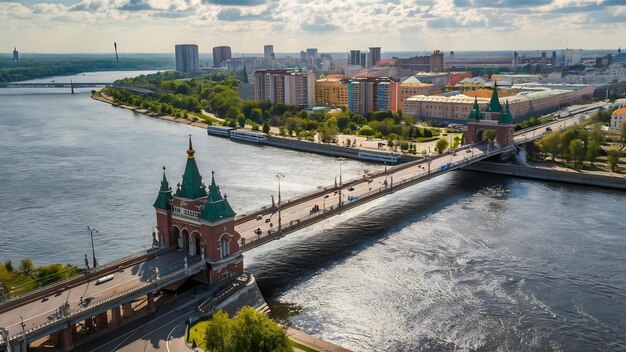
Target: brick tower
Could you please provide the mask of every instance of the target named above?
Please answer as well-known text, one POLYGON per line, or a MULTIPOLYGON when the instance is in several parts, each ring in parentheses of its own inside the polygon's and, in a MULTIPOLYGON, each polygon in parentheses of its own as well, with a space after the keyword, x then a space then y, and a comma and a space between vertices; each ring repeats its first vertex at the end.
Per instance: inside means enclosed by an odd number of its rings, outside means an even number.
POLYGON ((481 111, 476 98, 467 120, 467 132, 465 136, 465 143, 470 144, 481 142, 484 140, 484 132, 487 130, 495 130, 497 135, 496 142, 503 147, 507 146, 512 142, 510 139, 514 126, 508 103, 503 107, 499 100, 497 89, 497 83, 495 83, 494 88, 490 102, 487 106, 484 111, 481 111))
POLYGON ((192 146, 191 137, 189 137, 189 145, 187 161, 182 182, 177 185, 177 190, 173 196, 164 172, 158 196, 154 204, 157 220, 157 228, 161 237, 161 245, 165 248, 173 247, 191 257, 204 255, 207 267, 206 272, 193 278, 206 283, 215 283, 233 276, 240 276, 243 272, 243 259, 238 242, 241 236, 235 231, 234 224, 235 213, 229 204, 226 195, 222 196, 220 190, 215 181, 214 172, 208 191, 202 180, 194 157, 195 151, 192 146))

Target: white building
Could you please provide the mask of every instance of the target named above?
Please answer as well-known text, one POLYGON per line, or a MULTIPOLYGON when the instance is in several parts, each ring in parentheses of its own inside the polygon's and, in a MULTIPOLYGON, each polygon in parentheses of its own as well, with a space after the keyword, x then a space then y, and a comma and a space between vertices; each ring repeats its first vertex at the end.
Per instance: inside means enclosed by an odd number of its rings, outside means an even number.
POLYGON ((626 119, 626 108, 622 108, 615 110, 611 116, 610 124, 609 129, 612 130, 620 130, 622 125, 626 119))

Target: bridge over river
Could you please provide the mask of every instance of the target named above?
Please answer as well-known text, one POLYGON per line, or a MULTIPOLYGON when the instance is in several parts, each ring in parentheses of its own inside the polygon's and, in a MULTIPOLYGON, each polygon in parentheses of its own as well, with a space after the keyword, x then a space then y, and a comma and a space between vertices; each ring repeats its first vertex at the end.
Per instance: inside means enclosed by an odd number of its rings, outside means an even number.
MULTIPOLYGON (((154 310, 154 293, 167 286, 195 275, 201 275, 209 263, 202 253, 194 248, 181 251, 170 248, 154 249, 117 260, 90 272, 84 276, 74 278, 43 288, 20 297, 13 297, 0 303, 0 327, 6 329, 12 352, 24 350, 24 342, 34 341, 43 337, 58 334, 66 351, 72 349, 77 324, 83 321, 85 327, 97 329, 118 323, 136 309, 130 302, 145 296, 147 310, 154 310), (113 274, 114 278, 102 284, 95 284, 95 280, 113 274)), ((275 204, 235 219, 235 230, 242 236, 239 240, 241 251, 245 251, 326 218, 399 190, 488 158, 505 153, 515 153, 519 144, 535 140, 547 133, 547 128, 554 130, 562 129, 583 122, 583 117, 576 116, 518 132, 513 135, 514 144, 503 147, 494 146, 484 142, 461 147, 443 154, 389 168, 384 171, 361 178, 338 183, 297 198, 275 204)), ((209 265, 220 266, 219 261, 209 265)))

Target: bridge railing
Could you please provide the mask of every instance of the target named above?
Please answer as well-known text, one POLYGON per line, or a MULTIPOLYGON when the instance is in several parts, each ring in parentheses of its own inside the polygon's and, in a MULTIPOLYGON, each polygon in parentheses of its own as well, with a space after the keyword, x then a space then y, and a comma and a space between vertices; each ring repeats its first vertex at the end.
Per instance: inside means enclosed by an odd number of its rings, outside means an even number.
MULTIPOLYGON (((445 164, 447 168, 420 172, 408 178, 397 180, 387 186, 381 185, 367 192, 359 194, 359 196, 352 200, 346 195, 341 207, 337 204, 326 206, 322 206, 319 211, 313 212, 307 215, 291 221, 285 224, 281 228, 283 232, 288 232, 295 228, 299 227, 301 223, 310 222, 325 216, 330 212, 336 212, 344 206, 359 201, 372 199, 373 196, 386 193, 390 193, 399 188, 403 188, 422 179, 429 178, 457 169, 470 164, 514 149, 512 145, 504 148, 493 148, 487 151, 482 151, 472 157, 468 157, 458 161, 445 164)), ((245 244, 239 243, 243 246, 245 245, 254 246, 255 242, 274 236, 278 233, 278 230, 269 230, 255 236, 245 238, 245 244)), ((453 152, 441 154, 442 157, 453 154, 453 152)))
POLYGON ((158 279, 151 278, 145 281, 140 280, 138 284, 125 290, 91 303, 85 306, 80 306, 70 310, 64 314, 56 313, 47 317, 48 321, 37 325, 25 330, 24 333, 13 334, 9 339, 12 340, 23 338, 23 336, 64 321, 68 321, 82 314, 99 309, 101 306, 120 298, 127 296, 153 285, 156 290, 159 286, 164 287, 182 274, 187 275, 203 268, 204 262, 201 257, 190 260, 185 266, 184 260, 164 267, 164 273, 161 272, 158 279))
MULTIPOLYGON (((34 290, 18 295, 11 295, 8 293, 1 297, 0 298, 0 307, 10 304, 18 300, 28 296, 36 296, 44 291, 54 287, 63 287, 68 284, 81 278, 81 274, 79 274, 74 276, 42 286, 34 290)), ((96 268, 93 268, 85 272, 82 277, 87 280, 86 276, 94 276, 101 272, 122 266, 125 264, 155 252, 157 250, 151 249, 146 251, 136 253, 107 263, 96 268)))

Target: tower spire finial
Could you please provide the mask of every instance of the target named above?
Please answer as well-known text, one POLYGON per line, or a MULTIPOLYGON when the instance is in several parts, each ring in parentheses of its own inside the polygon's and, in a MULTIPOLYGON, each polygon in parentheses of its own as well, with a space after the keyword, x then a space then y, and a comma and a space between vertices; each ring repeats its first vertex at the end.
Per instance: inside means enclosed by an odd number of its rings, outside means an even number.
POLYGON ((195 151, 193 148, 192 143, 191 134, 189 134, 189 149, 187 150, 188 158, 190 158, 190 159, 194 157, 195 151))

